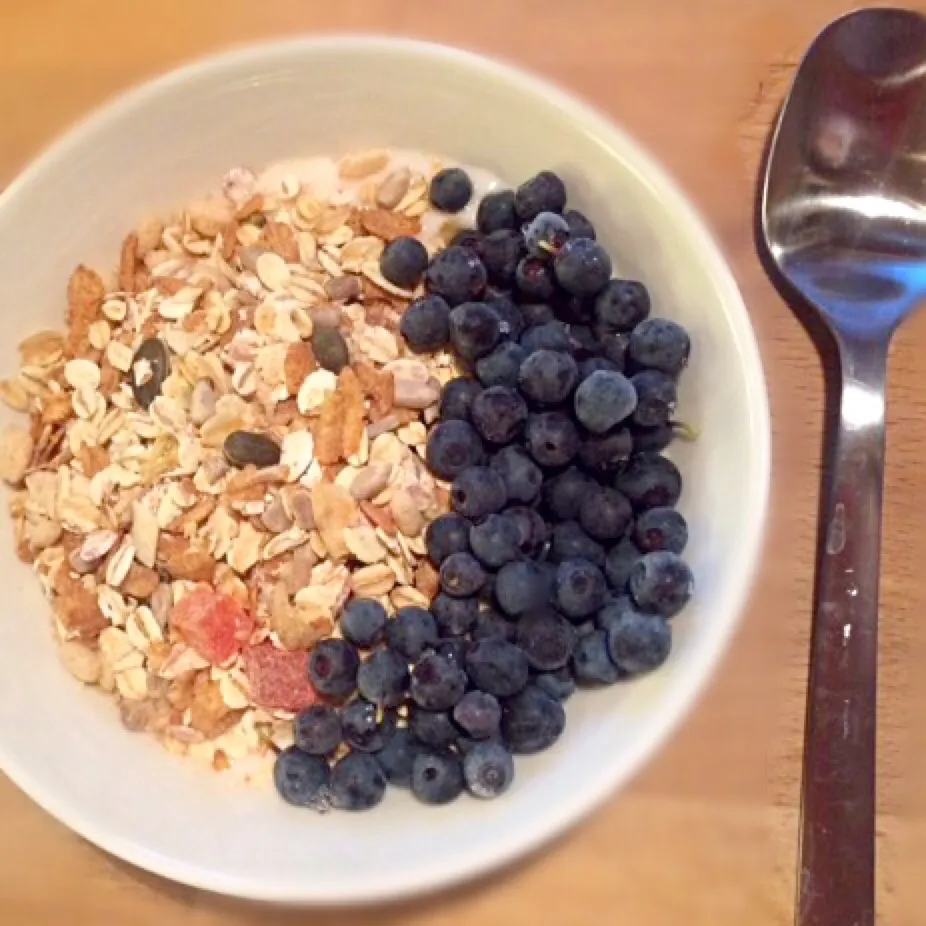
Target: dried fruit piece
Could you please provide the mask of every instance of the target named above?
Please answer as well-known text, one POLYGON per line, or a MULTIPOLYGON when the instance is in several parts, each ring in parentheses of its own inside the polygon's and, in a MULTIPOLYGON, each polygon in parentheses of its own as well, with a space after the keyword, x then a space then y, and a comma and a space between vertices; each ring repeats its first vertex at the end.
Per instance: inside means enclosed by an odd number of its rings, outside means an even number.
POLYGON ((73 272, 68 283, 67 294, 68 308, 67 313, 68 335, 67 347, 70 353, 76 355, 88 347, 87 337, 90 325, 100 313, 105 295, 105 287, 101 278, 95 271, 81 264, 73 272))
POLYGON ((214 664, 224 663, 240 650, 254 629, 254 621, 235 599, 204 588, 198 588, 182 598, 174 607, 170 616, 170 623, 199 654, 214 664))
POLYGON ((201 733, 208 739, 213 739, 230 729, 243 716, 243 710, 230 710, 222 697, 219 684, 211 679, 206 671, 196 675, 193 687, 190 708, 190 726, 201 733))
POLYGON ((216 562, 207 552, 184 548, 167 556, 165 566, 172 579, 185 579, 190 581, 211 582, 214 576, 216 566, 216 562))
POLYGON ((329 555, 333 558, 342 558, 347 556, 349 552, 343 536, 343 529, 356 523, 358 516, 357 504, 348 491, 341 486, 329 483, 319 483, 311 488, 312 507, 315 521, 329 555))
POLYGON ((137 403, 146 410, 160 394, 164 382, 170 374, 170 358, 168 346, 159 338, 151 337, 142 342, 133 357, 130 378, 131 387, 137 403))
POLYGON ((340 372, 338 390, 342 396, 343 419, 342 434, 342 448, 341 455, 345 459, 359 452, 363 441, 365 426, 364 416, 365 406, 362 388, 356 375, 352 369, 348 367, 340 372))
POLYGON ((310 706, 319 700, 317 693, 308 680, 308 651, 289 652, 277 649, 267 642, 259 645, 247 647, 243 653, 244 669, 249 683, 251 695, 255 703, 265 708, 293 711, 298 711, 310 706))
POLYGON ((319 463, 325 465, 334 464, 340 460, 343 450, 343 394, 339 391, 335 391, 327 396, 322 405, 317 423, 313 431, 315 456, 319 463))
POLYGON ((67 579, 64 587, 55 602, 56 613, 65 629, 82 639, 95 639, 109 624, 98 604, 97 597, 76 580, 67 579))
POLYGON ((314 355, 309 345, 302 340, 289 345, 286 351, 283 368, 284 381, 289 395, 296 395, 307 376, 317 368, 314 355))
POLYGON ((275 466, 280 462, 281 454, 281 448, 275 441, 265 435, 259 433, 240 430, 236 430, 229 434, 223 442, 223 452, 226 460, 233 466, 240 468, 251 465, 261 468, 275 466))
POLYGON ((138 260, 139 239, 136 233, 132 232, 124 239, 121 249, 118 277, 119 289, 126 293, 133 293, 135 289, 136 268, 138 260))
POLYGON ((298 263, 300 258, 298 244, 292 227, 282 222, 268 221, 263 228, 261 238, 266 245, 288 263, 298 263))

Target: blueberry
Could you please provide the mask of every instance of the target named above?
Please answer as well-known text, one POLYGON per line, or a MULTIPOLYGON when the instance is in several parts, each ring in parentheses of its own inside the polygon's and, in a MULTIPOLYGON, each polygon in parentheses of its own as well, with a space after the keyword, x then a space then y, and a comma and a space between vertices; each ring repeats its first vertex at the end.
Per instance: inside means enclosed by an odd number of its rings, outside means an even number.
POLYGON ((470 545, 475 556, 486 566, 492 569, 497 569, 507 563, 519 558, 520 552, 521 531, 518 522, 504 514, 491 514, 480 523, 473 526, 470 531, 470 545))
POLYGON ((549 602, 551 591, 551 584, 546 573, 537 563, 522 560, 506 564, 499 571, 496 578, 495 595, 499 605, 506 614, 517 616, 545 605, 549 602))
POLYGON ((619 490, 597 486, 582 501, 579 514, 579 523, 590 536, 599 541, 617 540, 625 534, 632 520, 632 508, 626 497, 619 490))
POLYGON ((570 237, 570 231, 568 223, 563 216, 550 212, 540 212, 523 228, 523 237, 529 253, 534 256, 544 258, 558 253, 570 237))
POLYGON ((624 333, 610 331, 598 325, 595 329, 595 334, 601 356, 610 361, 621 373, 625 370, 627 363, 627 354, 630 335, 624 333))
POLYGON ((579 459, 588 472, 603 475, 618 471, 631 456, 633 449, 633 439, 628 429, 620 428, 609 433, 584 437, 579 450, 579 459))
POLYGON ((390 711, 383 712, 375 705, 363 699, 358 699, 343 707, 341 719, 345 741, 353 748, 362 752, 378 752, 395 731, 396 721, 394 713, 390 711))
POLYGON ((616 477, 615 486, 629 499, 635 510, 639 511, 655 507, 672 507, 677 502, 682 490, 681 476, 677 468, 671 461, 657 453, 646 452, 632 456, 625 467, 616 477))
POLYGON ((525 329, 546 324, 555 321, 556 317, 552 307, 549 304, 541 302, 529 302, 520 304, 521 315, 523 319, 525 329))
POLYGON ((449 213, 456 213, 464 209, 469 202, 473 194, 473 184, 468 174, 462 168, 446 168, 436 173, 431 181, 429 192, 429 199, 432 205, 438 210, 449 213))
POLYGON ((510 442, 519 436, 523 429, 528 415, 528 409, 522 397, 512 387, 498 385, 486 389, 475 398, 471 411, 472 424, 486 441, 495 444, 504 444, 510 442))
POLYGON ((429 611, 415 606, 407 606, 398 609, 394 618, 387 623, 386 638, 388 646, 408 662, 414 662, 428 649, 437 645, 439 638, 435 619, 429 611))
POLYGON ((476 373, 481 383, 486 387, 497 386, 516 387, 518 382, 518 376, 521 365, 527 355, 523 347, 514 342, 506 341, 497 347, 491 353, 476 362, 476 373))
POLYGON ((503 640, 509 642, 513 642, 516 627, 494 610, 481 612, 472 633, 473 641, 492 640, 503 640))
POLYGON ((679 613, 691 597, 693 586, 693 578, 690 568, 677 554, 665 551, 646 553, 635 563, 628 580, 628 589, 635 602, 642 610, 654 612, 668 618, 679 613))
POLYGON ((565 666, 554 671, 538 673, 533 679, 534 685, 558 701, 565 701, 573 694, 576 688, 575 679, 569 666, 565 666))
POLYGON ((573 355, 578 362, 591 358, 597 354, 600 349, 595 332, 586 324, 582 322, 574 321, 570 323, 569 333, 573 346, 573 355))
POLYGON ((409 709, 409 728, 417 739, 426 746, 436 749, 443 749, 452 746, 459 735, 459 730, 454 723, 450 714, 446 711, 429 711, 421 709, 413 703, 409 709))
POLYGON ((463 762, 464 777, 467 789, 473 796, 484 799, 494 799, 508 790, 514 779, 514 763, 511 755, 499 741, 477 742, 465 756, 463 762))
POLYGON ((469 423, 456 419, 440 422, 433 428, 429 437, 426 450, 426 462, 435 475, 442 479, 451 480, 467 467, 480 464, 484 458, 484 450, 482 442, 478 434, 469 423))
POLYGON ((380 803, 384 797, 387 783, 382 767, 373 755, 361 752, 351 751, 334 764, 330 776, 330 786, 331 804, 336 808, 349 811, 360 811, 370 809, 380 803))
POLYGON ((635 453, 654 452, 658 453, 666 449, 675 437, 675 430, 670 423, 652 428, 643 428, 636 426, 631 426, 631 434, 635 453))
POLYGON ((501 338, 501 321, 498 315, 488 304, 479 302, 466 302, 456 306, 449 314, 450 339, 454 349, 462 358, 472 361, 484 356, 492 351, 501 338))
POLYGON ((451 490, 451 502, 455 510, 464 517, 474 519, 482 518, 501 509, 507 501, 507 492, 503 481, 496 471, 486 466, 474 466, 465 469, 454 479, 451 490))
POLYGON ((539 404, 551 405, 560 403, 570 395, 578 379, 578 370, 574 359, 567 353, 542 349, 530 354, 522 364, 519 373, 519 386, 522 393, 529 399, 539 404))
POLYGON ((501 449, 490 460, 489 466, 500 475, 505 484, 508 500, 530 503, 536 499, 543 484, 543 475, 541 470, 521 447, 509 446, 501 449))
POLYGON ((650 309, 650 298, 646 287, 641 283, 629 280, 611 279, 595 299, 595 315, 599 322, 613 331, 629 332, 648 317, 650 309))
POLYGON ((611 623, 607 632, 607 646, 612 662, 622 671, 629 674, 636 674, 654 670, 663 664, 667 658, 671 649, 671 629, 665 617, 626 610, 620 619, 611 623))
POLYGON ((612 267, 611 259, 606 250, 593 239, 575 238, 566 242, 554 260, 553 267, 557 282, 570 294, 586 297, 592 296, 600 292, 610 279, 612 267))
POLYGON ((519 232, 509 229, 500 229, 486 235, 481 242, 480 257, 486 269, 490 282, 507 287, 514 284, 518 265, 525 253, 524 239, 519 232))
POLYGON ((586 238, 596 240, 596 232, 593 225, 584 214, 577 210, 571 209, 563 212, 563 217, 566 221, 570 232, 570 236, 574 238, 586 238))
POLYGON ((606 371, 621 372, 621 369, 612 361, 604 357, 590 357, 579 362, 579 370, 580 380, 586 379, 593 373, 599 371, 606 371))
POLYGON ((471 250, 474 254, 478 255, 483 235, 477 230, 465 228, 459 230, 448 243, 448 246, 459 246, 471 250))
POLYGON ((634 424, 646 427, 655 427, 667 424, 672 416, 677 404, 677 392, 674 380, 666 374, 656 370, 643 370, 632 377, 632 383, 638 399, 637 405, 633 415, 634 424))
MULTIPOLYGON (((462 668, 464 665, 465 654, 469 641, 459 637, 454 638, 444 639, 438 646, 437 651, 440 655, 452 663, 462 668)), ((466 601, 470 599, 457 599, 457 601, 466 601)))
POLYGON ((460 667, 433 651, 424 655, 417 663, 411 672, 411 697, 421 707, 426 710, 439 711, 450 709, 459 701, 466 689, 466 675, 460 667))
POLYGON ((561 213, 566 205, 567 196, 565 186, 561 178, 551 171, 546 170, 540 172, 517 188, 514 198, 514 207, 519 218, 524 222, 529 222, 542 212, 561 213))
POLYGON ((473 643, 466 655, 466 671, 473 685, 480 690, 499 698, 508 697, 517 693, 527 684, 529 673, 529 665, 526 654, 518 646, 497 637, 496 639, 483 639, 473 643))
POLYGON ((439 632, 442 637, 457 637, 468 633, 475 623, 478 613, 478 599, 471 597, 465 598, 453 597, 441 592, 431 601, 431 609, 436 620, 439 632))
POLYGON ((515 211, 515 195, 513 191, 506 190, 487 194, 481 200, 477 210, 476 220, 478 229, 485 235, 500 229, 514 229, 519 222, 515 211))
POLYGON ((525 431, 527 449, 537 463, 545 467, 555 467, 567 465, 575 456, 580 447, 580 434, 568 415, 558 411, 553 411, 529 415, 525 431))
POLYGON ((431 294, 413 301, 404 312, 400 321, 400 331, 411 349, 416 352, 432 352, 449 345, 449 306, 441 296, 431 294))
POLYGON ((598 629, 594 619, 591 619, 574 624, 574 627, 576 631, 577 637, 580 640, 593 633, 598 629))
POLYGON ((410 236, 401 236, 392 240, 384 247, 379 263, 381 275, 391 283, 404 289, 415 289, 428 266, 429 259, 427 250, 419 240, 410 236))
POLYGON ((425 534, 425 540, 428 556, 435 565, 440 565, 451 553, 469 552, 469 533, 470 525, 468 521, 456 513, 448 513, 438 517, 427 526, 425 534))
POLYGON ((416 798, 423 803, 431 805, 440 805, 449 803, 459 797, 464 788, 464 779, 462 765, 458 756, 449 752, 420 753, 413 761, 411 791, 416 798))
POLYGON ((487 293, 485 300, 500 318, 502 335, 504 340, 517 340, 520 336, 525 324, 521 310, 507 294, 496 294, 491 296, 487 293))
POLYGON ((570 520, 556 524, 552 532, 552 543, 549 555, 550 562, 559 563, 574 559, 582 559, 587 560, 600 568, 605 563, 605 552, 603 547, 586 533, 576 521, 570 520))
POLYGON ((536 510, 522 506, 516 506, 506 510, 504 515, 515 521, 519 527, 520 535, 519 548, 524 556, 536 556, 540 554, 549 538, 549 530, 547 524, 536 510))
POLYGON ((606 633, 602 630, 596 630, 579 638, 572 660, 573 673, 577 682, 582 685, 609 685, 615 683, 621 676, 621 672, 610 658, 606 633))
POLYGON ((445 559, 440 568, 440 580, 441 588, 449 595, 453 597, 469 597, 478 593, 485 583, 486 574, 479 562, 470 553, 453 553, 445 559))
POLYGON ((557 289, 551 267, 540 257, 525 257, 517 265, 515 275, 515 285, 523 300, 530 301, 544 302, 552 297, 557 289))
POLYGON ((426 749, 422 743, 415 738, 409 728, 398 728, 391 737, 387 739, 382 749, 376 754, 376 758, 384 773, 389 783, 397 787, 410 788, 411 782, 411 775, 414 759, 426 749))
POLYGON ((274 767, 274 782, 279 795, 290 804, 321 809, 326 805, 329 780, 329 768, 327 762, 318 756, 306 753, 292 745, 277 756, 274 767))
POLYGON ((529 327, 521 336, 521 344, 528 354, 543 350, 571 352, 574 346, 568 326, 561 321, 554 320, 529 327))
POLYGON ((454 306, 479 298, 484 292, 487 280, 487 274, 484 266, 478 256, 468 248, 460 246, 451 246, 437 254, 432 260, 425 274, 425 280, 428 291, 443 297, 449 305, 454 306))
POLYGON ((482 392, 482 386, 473 378, 460 376, 451 380, 443 387, 440 398, 439 411, 441 420, 469 420, 472 405, 475 398, 482 392))
MULTIPOLYGON (((571 620, 577 620, 591 615, 601 607, 606 593, 606 583, 602 572, 592 563, 586 560, 577 559, 564 561, 558 566, 554 588, 558 608, 571 620)), ((550 666, 546 668, 555 668, 558 666, 550 666)))
POLYGON ((685 328, 670 320, 661 318, 648 318, 639 323, 631 332, 628 350, 629 356, 639 367, 656 369, 673 376, 677 375, 687 364, 690 351, 690 340, 685 328))
POLYGON ((501 727, 503 740, 512 752, 518 754, 532 754, 546 749, 558 739, 565 726, 565 714, 562 704, 534 685, 530 685, 504 703, 501 727))
POLYGON ((595 617, 595 627, 607 633, 613 624, 620 624, 628 612, 640 613, 629 595, 625 595, 609 598, 595 617))
POLYGON ((294 741, 297 748, 303 752, 313 755, 326 755, 334 751, 342 741, 342 732, 340 718, 333 707, 322 704, 315 704, 298 713, 294 722, 294 741))
POLYGON ((381 642, 387 619, 386 611, 380 602, 373 599, 360 599, 351 599, 342 612, 339 623, 343 637, 356 646, 363 648, 369 648, 381 642))
POLYGON ((558 521, 573 520, 577 518, 582 500, 595 485, 585 473, 575 467, 569 469, 547 481, 543 488, 543 498, 544 506, 548 514, 558 521))
POLYGON ((641 556, 640 551, 630 538, 623 538, 610 549, 605 560, 604 570, 609 584, 616 592, 622 593, 626 588, 629 577, 634 565, 641 556))
POLYGON ((671 507, 649 509, 641 514, 634 525, 633 538, 638 548, 644 553, 663 551, 680 554, 687 544, 688 536, 687 524, 683 516, 671 507))
POLYGON ((359 660, 356 649, 345 640, 330 639, 320 641, 310 653, 308 671, 310 681, 319 693, 331 697, 339 698, 348 696, 355 688, 359 660))
POLYGON ((552 671, 567 665, 574 649, 577 637, 574 628, 568 623, 551 611, 539 611, 524 615, 518 620, 516 632, 516 643, 524 652, 532 668, 541 671, 552 671))
POLYGON ((472 739, 481 740, 488 739, 497 735, 501 717, 501 707, 497 699, 493 695, 480 691, 473 690, 466 693, 453 709, 453 719, 462 730, 472 739))
POLYGON ((382 649, 376 651, 359 666, 357 677, 357 687, 361 695, 370 702, 387 707, 399 707, 405 699, 409 685, 408 662, 404 656, 390 649, 382 649))
POLYGON ((632 414, 637 405, 637 394, 634 384, 621 373, 600 371, 593 373, 579 384, 574 397, 574 405, 577 419, 590 431, 600 433, 607 431, 632 414))

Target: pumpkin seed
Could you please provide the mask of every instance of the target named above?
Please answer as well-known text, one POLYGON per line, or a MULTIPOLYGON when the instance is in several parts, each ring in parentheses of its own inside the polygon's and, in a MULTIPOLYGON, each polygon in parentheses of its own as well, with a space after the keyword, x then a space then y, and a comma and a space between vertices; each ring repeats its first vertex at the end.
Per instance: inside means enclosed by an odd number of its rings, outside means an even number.
POLYGON ((340 331, 334 328, 316 327, 311 338, 311 344, 316 360, 321 367, 338 374, 349 362, 348 347, 340 331))
POLYGON ((224 456, 231 465, 241 468, 251 464, 259 468, 274 466, 279 463, 281 456, 281 448, 274 440, 262 434, 241 430, 237 430, 230 433, 226 438, 223 445, 224 456))
POLYGON ((160 338, 152 337, 142 342, 132 359, 130 371, 130 382, 135 399, 140 407, 147 409, 160 394, 162 386, 170 373, 170 354, 167 346, 160 338))

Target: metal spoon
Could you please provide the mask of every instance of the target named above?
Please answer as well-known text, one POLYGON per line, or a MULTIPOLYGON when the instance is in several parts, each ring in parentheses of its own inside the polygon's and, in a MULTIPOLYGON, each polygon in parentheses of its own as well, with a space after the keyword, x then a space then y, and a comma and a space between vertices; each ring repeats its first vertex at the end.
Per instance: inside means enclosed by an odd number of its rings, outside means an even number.
POLYGON ((800 926, 874 926, 875 861, 875 735, 878 593, 885 428, 885 377, 889 342, 896 327, 926 296, 926 17, 907 11, 874 8, 850 14, 827 26, 814 42, 800 66, 773 135, 762 192, 761 221, 765 247, 782 277, 823 319, 838 347, 842 378, 839 429, 830 451, 831 483, 819 568, 806 713, 796 923, 800 926))

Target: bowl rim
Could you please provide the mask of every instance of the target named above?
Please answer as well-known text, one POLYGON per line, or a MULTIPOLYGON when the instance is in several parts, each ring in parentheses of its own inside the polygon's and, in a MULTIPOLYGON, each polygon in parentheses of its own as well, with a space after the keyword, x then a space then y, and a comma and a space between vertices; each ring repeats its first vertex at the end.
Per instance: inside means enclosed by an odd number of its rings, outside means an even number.
POLYGON ((360 893, 341 884, 328 886, 307 879, 264 883, 162 855, 111 831, 107 823, 40 787, 0 741, 0 767, 20 790, 73 831, 108 852, 154 874, 201 889, 252 900, 311 905, 360 905, 388 901, 450 887, 507 865, 545 845, 580 821, 642 769, 695 705, 731 641, 746 607, 765 535, 770 488, 771 432, 767 387, 758 344, 739 287, 715 237, 675 180, 645 148, 602 112, 556 84, 512 63, 467 49, 419 39, 359 33, 344 32, 247 43, 203 56, 124 90, 64 130, 0 192, 0 210, 47 171, 67 160, 86 138, 170 89, 217 74, 287 57, 333 51, 388 51, 480 70, 487 76, 546 102, 620 154, 637 176, 682 224, 722 297, 746 378, 748 412, 754 443, 746 475, 750 483, 748 519, 752 527, 737 554, 740 569, 726 579, 729 608, 710 648, 702 650, 698 660, 677 669, 679 692, 628 758, 618 766, 609 767, 513 832, 510 837, 492 846, 483 845, 462 860, 458 854, 451 865, 436 863, 387 882, 367 882, 360 893))

